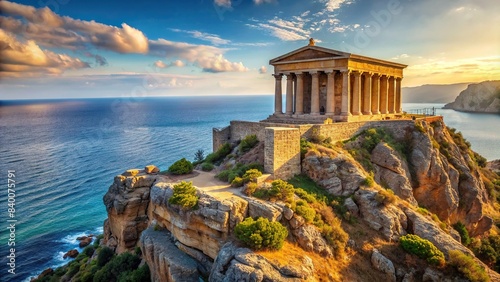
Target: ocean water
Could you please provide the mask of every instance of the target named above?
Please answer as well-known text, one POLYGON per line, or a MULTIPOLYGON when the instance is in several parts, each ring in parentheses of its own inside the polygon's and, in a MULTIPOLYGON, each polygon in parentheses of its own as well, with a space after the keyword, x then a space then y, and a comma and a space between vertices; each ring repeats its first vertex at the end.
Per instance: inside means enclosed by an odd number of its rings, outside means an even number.
MULTIPOLYGON (((76 237, 91 233, 95 234, 102 233, 102 224, 107 215, 102 200, 114 176, 130 168, 141 168, 152 163, 164 170, 172 163, 182 157, 193 159, 196 151, 201 148, 207 153, 211 152, 212 143, 211 138, 212 128, 228 126, 230 120, 244 120, 257 121, 266 118, 273 110, 273 96, 214 96, 210 97, 184 97, 150 98, 138 101, 127 98, 121 99, 56 100, 34 101, 0 101, 0 170, 1 178, 0 203, 0 275, 1 281, 24 281, 46 269, 68 263, 62 257, 65 252, 78 246, 76 237), (16 275, 7 273, 8 237, 7 170, 15 170, 15 211, 16 275)), ((500 134, 496 129, 500 123, 500 116, 461 113, 450 110, 438 110, 438 114, 444 115, 447 124, 460 130, 472 144, 473 148, 489 159, 499 159, 500 134)), ((441 107, 441 104, 404 104, 404 110, 427 107, 441 107)))

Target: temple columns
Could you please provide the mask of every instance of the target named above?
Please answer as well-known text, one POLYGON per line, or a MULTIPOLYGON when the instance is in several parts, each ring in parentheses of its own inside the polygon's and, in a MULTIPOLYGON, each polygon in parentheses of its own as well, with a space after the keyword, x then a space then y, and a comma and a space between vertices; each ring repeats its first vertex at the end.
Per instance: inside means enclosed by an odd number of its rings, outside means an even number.
POLYGON ((295 114, 302 114, 304 113, 303 104, 303 94, 304 90, 303 79, 303 74, 301 73, 296 73, 296 103, 295 114))
POLYGON ((371 108, 372 114, 380 114, 380 75, 376 74, 374 74, 372 78, 372 89, 371 98, 372 106, 371 108))
POLYGON ((327 88, 326 109, 326 115, 334 115, 335 107, 334 95, 335 85, 335 71, 330 71, 332 72, 327 72, 327 88))
POLYGON ((380 79, 380 110, 381 114, 387 114, 388 112, 388 78, 386 75, 382 75, 380 79))
POLYGON ((273 75, 275 78, 275 113, 273 114, 282 114, 282 87, 281 82, 282 78, 282 74, 273 74, 273 75))
POLYGON ((350 110, 350 75, 351 71, 349 70, 343 70, 342 73, 342 90, 341 111, 341 116, 349 116, 351 115, 350 110))
POLYGON ((320 115, 320 109, 319 88, 319 80, 318 78, 319 74, 316 70, 316 72, 311 72, 312 81, 311 94, 311 115, 320 115))
POLYGON ((401 84, 402 78, 398 77, 397 79, 396 77, 396 113, 401 113, 402 111, 402 105, 401 88, 401 84))
POLYGON ((286 74, 286 83, 287 81, 286 88, 286 114, 288 115, 292 115, 293 113, 293 75, 291 74, 286 74))
POLYGON ((353 84, 352 106, 352 115, 360 115, 361 113, 360 107, 361 105, 361 73, 359 72, 353 72, 354 79, 353 84))
POLYGON ((364 85, 363 94, 364 97, 363 102, 363 107, 362 111, 364 115, 371 115, 372 113, 371 109, 372 105, 371 99, 372 93, 372 73, 366 72, 365 75, 364 85))
POLYGON ((394 90, 395 85, 395 81, 394 77, 389 77, 388 82, 388 111, 390 114, 394 114, 395 112, 395 88, 394 90))

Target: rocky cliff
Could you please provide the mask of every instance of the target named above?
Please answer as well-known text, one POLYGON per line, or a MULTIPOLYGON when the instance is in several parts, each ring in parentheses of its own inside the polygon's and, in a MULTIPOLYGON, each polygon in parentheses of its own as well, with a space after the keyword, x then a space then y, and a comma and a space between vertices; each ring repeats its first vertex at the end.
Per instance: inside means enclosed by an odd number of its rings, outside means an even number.
MULTIPOLYGON (((350 236, 345 257, 335 257, 335 250, 317 227, 292 210, 289 204, 279 201, 264 201, 235 192, 233 196, 221 198, 197 189, 198 204, 196 209, 185 209, 169 203, 176 180, 169 177, 144 170, 130 170, 115 178, 103 199, 109 216, 105 222, 103 243, 119 253, 131 251, 137 246, 141 248, 144 261, 149 265, 152 281, 198 281, 203 278, 212 281, 369 281, 461 281, 452 270, 436 268, 410 257, 402 251, 398 244, 399 238, 407 234, 415 234, 430 241, 448 257, 449 250, 459 250, 473 257, 473 253, 461 243, 461 235, 450 226, 462 222, 471 236, 485 236, 495 228, 489 213, 492 209, 491 200, 483 181, 476 154, 472 152, 460 134, 447 128, 440 118, 404 122, 397 126, 365 130, 342 144, 325 146, 312 144, 302 161, 302 172, 337 199, 331 203, 344 219, 342 226, 350 236), (288 228, 287 248, 268 256, 245 248, 234 236, 234 227, 246 217, 264 217, 281 223, 288 228), (387 188, 395 193, 394 199, 384 193, 387 188)), ((491 281, 500 281, 498 273, 488 270, 491 281)), ((220 167, 235 165, 234 161, 227 160, 220 167)))
POLYGON ((456 98, 454 102, 446 104, 443 108, 452 109, 459 111, 494 113, 500 113, 500 81, 486 81, 476 84, 471 84, 463 91, 456 98))

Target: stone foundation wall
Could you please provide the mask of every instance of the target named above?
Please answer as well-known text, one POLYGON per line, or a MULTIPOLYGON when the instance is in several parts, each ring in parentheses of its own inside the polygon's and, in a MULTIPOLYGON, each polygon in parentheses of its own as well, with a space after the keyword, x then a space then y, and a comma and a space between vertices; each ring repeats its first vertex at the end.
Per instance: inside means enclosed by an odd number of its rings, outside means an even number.
POLYGON ((294 128, 270 127, 265 129, 265 152, 264 167, 266 172, 274 175, 274 178, 288 179, 301 172, 300 159, 300 133, 298 129, 294 128))
POLYGON ((231 125, 220 129, 218 128, 213 128, 213 150, 214 152, 224 144, 231 141, 231 125))

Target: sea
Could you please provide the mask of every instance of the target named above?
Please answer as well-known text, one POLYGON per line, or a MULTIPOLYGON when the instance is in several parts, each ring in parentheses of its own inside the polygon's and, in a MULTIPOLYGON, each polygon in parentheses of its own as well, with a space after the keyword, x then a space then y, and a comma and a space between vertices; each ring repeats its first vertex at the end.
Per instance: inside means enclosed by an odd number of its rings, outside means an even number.
MULTIPOLYGON (((131 168, 141 168, 152 163, 164 171, 175 161, 183 157, 193 160, 195 152, 200 149, 207 154, 212 151, 212 128, 226 127, 231 120, 242 120, 257 121, 267 118, 274 108, 274 97, 270 95, 253 96, 205 96, 146 98, 126 98, 0 101, 0 231, 0 281, 27 281, 49 267, 55 268, 69 262, 62 257, 67 250, 78 249, 77 237, 90 234, 101 234, 106 212, 102 198, 113 181, 113 177, 131 168), (15 274, 8 273, 10 260, 15 262, 15 274), (16 185, 9 191, 8 183, 16 185), (15 249, 13 260, 12 256, 11 248, 15 249)), ((442 109, 443 104, 403 104, 403 110, 435 108, 438 114, 443 116, 448 126, 456 128, 471 142, 472 148, 488 159, 500 159, 500 131, 500 114, 474 114, 442 109)))

